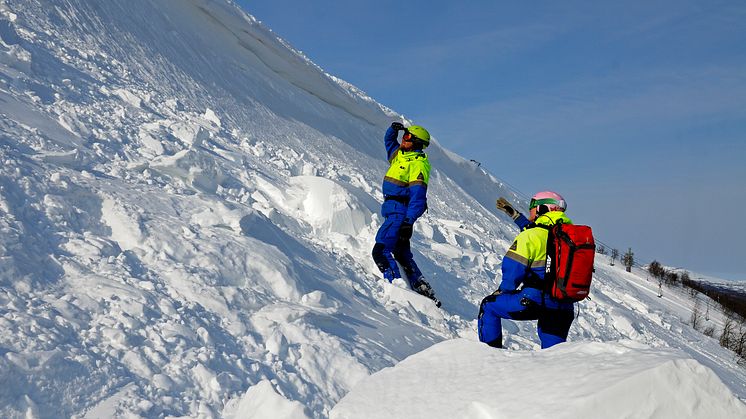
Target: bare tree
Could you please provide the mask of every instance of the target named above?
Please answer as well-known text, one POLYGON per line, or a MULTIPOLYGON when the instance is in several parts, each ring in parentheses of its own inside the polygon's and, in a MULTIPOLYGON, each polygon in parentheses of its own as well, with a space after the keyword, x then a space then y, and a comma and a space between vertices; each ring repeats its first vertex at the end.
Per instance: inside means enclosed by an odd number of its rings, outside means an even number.
POLYGON ((737 333, 736 334, 736 338, 732 348, 735 353, 739 355, 740 359, 739 363, 743 363, 746 362, 746 330, 743 324, 741 324, 737 333))
POLYGON ((667 271, 665 275, 665 279, 668 284, 670 285, 674 285, 678 282, 679 278, 679 274, 673 271, 667 271))
POLYGON ((744 318, 739 316, 735 313, 728 313, 724 321, 723 331, 720 336, 719 341, 720 345, 733 351, 739 358, 738 362, 741 364, 746 363, 746 324, 744 324, 744 318))
POLYGON ((703 334, 704 334, 709 337, 713 337, 715 332, 715 327, 711 325, 709 326, 708 326, 703 330, 703 334))
POLYGON ((692 310, 690 321, 691 325, 695 330, 699 330, 702 326, 703 320, 703 315, 701 309, 701 303, 700 299, 695 297, 695 302, 694 306, 692 310))
POLYGON ((613 266, 615 261, 618 257, 619 255, 619 251, 615 248, 611 250, 611 261, 610 265, 613 266))
POLYGON ((648 265, 648 270, 651 275, 656 278, 661 279, 665 276, 665 271, 661 264, 656 260, 655 260, 648 265))
POLYGON ((743 321, 739 322, 735 319, 732 319, 737 325, 734 324, 730 338, 728 342, 728 346, 722 345, 734 352, 739 356, 739 364, 746 363, 746 329, 744 325, 743 321))
POLYGON ((691 280, 690 275, 687 270, 681 273, 681 281, 686 284, 688 284, 691 280))
POLYGON ((622 260, 627 272, 631 272, 631 269, 634 264, 634 254, 631 249, 632 248, 628 248, 628 251, 623 255, 622 260))
POLYGON ((605 255, 606 253, 606 249, 604 245, 603 244, 599 244, 599 246, 597 248, 597 252, 602 255, 605 255))
POLYGON ((724 321, 723 330, 720 336, 719 340, 720 346, 730 349, 732 344, 735 340, 735 334, 736 322, 731 316, 727 316, 724 321))

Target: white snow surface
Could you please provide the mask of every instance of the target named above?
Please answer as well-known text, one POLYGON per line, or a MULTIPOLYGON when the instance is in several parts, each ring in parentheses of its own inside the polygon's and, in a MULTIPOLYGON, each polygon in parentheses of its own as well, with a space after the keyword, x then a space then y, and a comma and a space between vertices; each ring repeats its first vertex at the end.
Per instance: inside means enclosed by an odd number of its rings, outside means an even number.
POLYGON ((404 360, 396 366, 376 373, 357 386, 335 406, 330 415, 331 419, 416 418, 446 419, 467 418, 553 418, 594 419, 599 417, 690 418, 729 418, 746 417, 746 406, 733 395, 712 371, 679 351, 667 349, 654 349, 632 341, 567 343, 541 351, 498 351, 472 340, 460 339, 442 342, 404 360))
MULTIPOLYGON (((690 402, 741 413, 746 391, 746 374, 733 354, 687 324, 696 302, 681 290, 664 288, 659 299, 658 286, 639 270, 628 274, 599 255, 592 299, 582 303, 567 344, 540 352, 533 322, 504 322, 506 351, 495 351, 474 342, 478 303, 500 283, 500 260, 518 231, 492 205, 500 194, 524 205, 500 180, 434 141, 428 150, 434 169, 429 187, 429 210, 415 226, 414 254, 444 306, 439 310, 426 298, 383 282, 370 256, 380 218, 380 183, 387 166, 381 137, 391 121, 404 119, 344 81, 329 75, 227 0, 0 0, 0 371, 0 417, 230 417, 325 418, 346 394, 335 415, 361 408, 353 401, 389 372, 372 375, 426 349, 394 369, 419 374, 405 379, 422 383, 433 373, 413 368, 436 354, 458 368, 443 372, 450 381, 484 379, 459 393, 462 417, 502 417, 518 405, 507 403, 505 412, 484 401, 490 388, 500 397, 525 401, 526 386, 543 387, 537 380, 566 381, 583 373, 568 366, 582 354, 604 374, 589 374, 567 410, 587 418, 585 407, 624 396, 651 412, 698 412, 690 402), (515 371, 514 387, 497 386, 495 377, 458 372, 470 362, 495 370, 515 371), (640 392, 642 379, 654 380, 656 392, 640 392), (675 379, 673 395, 660 377, 675 379)), ((712 308, 704 325, 721 328, 724 315, 712 308)))

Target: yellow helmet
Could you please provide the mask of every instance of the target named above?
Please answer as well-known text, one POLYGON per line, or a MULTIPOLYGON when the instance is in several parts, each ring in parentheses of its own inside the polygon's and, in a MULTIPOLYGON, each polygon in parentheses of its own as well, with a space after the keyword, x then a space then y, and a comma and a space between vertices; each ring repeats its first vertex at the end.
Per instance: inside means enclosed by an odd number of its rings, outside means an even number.
POLYGON ((423 148, 428 146, 430 142, 430 135, 428 131, 424 128, 416 125, 411 126, 406 129, 411 135, 422 142, 423 148))

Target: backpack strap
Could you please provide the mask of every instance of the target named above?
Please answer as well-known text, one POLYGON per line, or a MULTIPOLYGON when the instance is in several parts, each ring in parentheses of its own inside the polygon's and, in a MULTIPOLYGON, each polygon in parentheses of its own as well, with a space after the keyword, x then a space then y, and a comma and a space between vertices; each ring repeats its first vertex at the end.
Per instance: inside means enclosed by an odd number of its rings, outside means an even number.
POLYGON ((551 290, 556 278, 557 256, 556 258, 555 232, 562 223, 561 222, 556 225, 550 226, 546 226, 548 233, 546 249, 547 265, 544 280, 544 294, 549 293, 551 294, 551 290))
POLYGON ((528 278, 524 282, 528 287, 535 288, 542 290, 542 299, 544 299, 546 293, 551 293, 551 289, 556 277, 556 272, 555 268, 556 264, 556 259, 554 242, 555 238, 554 229, 563 222, 560 219, 557 224, 550 225, 538 224, 534 222, 530 223, 525 229, 536 228, 541 228, 547 230, 548 233, 546 247, 546 251, 547 263, 549 264, 548 269, 545 273, 544 279, 542 281, 532 270, 528 278))

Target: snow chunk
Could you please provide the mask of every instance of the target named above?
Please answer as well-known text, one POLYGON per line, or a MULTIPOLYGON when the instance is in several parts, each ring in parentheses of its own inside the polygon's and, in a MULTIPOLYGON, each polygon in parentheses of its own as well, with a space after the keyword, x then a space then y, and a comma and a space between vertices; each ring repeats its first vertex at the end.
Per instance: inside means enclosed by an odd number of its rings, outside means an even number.
POLYGON ((209 137, 209 132, 200 125, 195 123, 181 122, 176 122, 170 126, 171 134, 186 145, 193 147, 200 147, 209 137))
POLYGON ((163 374, 155 374, 151 381, 155 387, 162 390, 169 391, 173 387, 174 383, 169 377, 163 374))
POLYGON ((146 148, 150 150, 156 155, 163 155, 165 150, 160 140, 154 138, 152 134, 146 129, 141 127, 137 137, 141 140, 140 141, 146 148))
POLYGON ((71 109, 61 113, 58 117, 58 123, 70 132, 84 138, 91 136, 91 132, 84 122, 80 120, 80 119, 75 110, 71 109))
POLYGON ((31 71, 32 56, 28 51, 17 45, 10 45, 0 50, 0 63, 16 69, 27 74, 31 71))
POLYGON ((158 156, 150 165, 151 168, 166 175, 182 179, 191 186, 199 190, 211 193, 215 192, 218 186, 224 179, 224 175, 213 159, 209 157, 190 149, 191 150, 183 150, 171 156, 158 156))
POLYGON ((140 215, 134 211, 125 207, 112 197, 104 196, 102 199, 102 222, 110 227, 112 240, 117 242, 120 248, 124 250, 129 250, 141 246, 143 239, 143 234, 140 224, 140 215))
POLYGON ((203 116, 204 119, 213 123, 218 127, 222 127, 221 121, 220 119, 214 111, 209 108, 207 108, 203 116))
POLYGON ((359 383, 330 413, 331 419, 404 417, 409 418, 443 418, 470 417, 498 418, 539 417, 590 419, 606 416, 612 411, 614 417, 680 418, 685 417, 746 417, 746 406, 736 398, 712 371, 679 351, 667 349, 654 349, 641 344, 629 342, 613 343, 567 343, 537 352, 497 350, 475 341, 459 339, 443 342, 404 360, 394 367, 382 370, 359 383))
POLYGON ((192 215, 190 219, 191 224, 200 226, 204 228, 216 226, 221 227, 226 227, 241 233, 241 221, 246 215, 245 209, 233 209, 228 207, 219 201, 211 203, 211 206, 207 207, 203 210, 192 215))
POLYGON ((239 400, 234 399, 228 402, 221 415, 227 419, 250 418, 296 419, 309 419, 309 415, 305 411, 305 409, 302 404, 296 401, 291 401, 276 392, 271 382, 267 380, 263 380, 251 387, 239 400))
POLYGON ((306 294, 301 297, 302 304, 315 309, 324 310, 335 311, 339 308, 339 304, 335 301, 328 298, 326 293, 317 290, 310 293, 306 294))
POLYGON ((125 89, 119 89, 112 91, 117 96, 123 101, 136 108, 140 108, 142 104, 142 99, 135 94, 125 89))
POLYGON ((291 179, 291 183, 297 188, 295 192, 299 196, 300 200, 298 207, 305 216, 304 219, 318 231, 339 233, 353 236, 357 236, 361 230, 369 225, 371 221, 371 213, 350 190, 350 186, 344 186, 334 181, 320 177, 312 176, 298 176, 291 179))
POLYGON ((148 363, 141 355, 136 352, 132 350, 127 350, 122 358, 122 362, 130 368, 128 369, 135 374, 145 379, 149 379, 154 375, 148 363))
POLYGON ((421 295, 410 289, 408 285, 403 285, 406 289, 391 283, 383 282, 384 294, 388 302, 402 307, 409 308, 424 314, 430 318, 438 320, 443 320, 443 315, 440 309, 436 307, 435 303, 430 299, 421 295))

